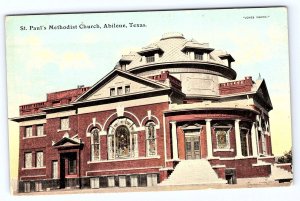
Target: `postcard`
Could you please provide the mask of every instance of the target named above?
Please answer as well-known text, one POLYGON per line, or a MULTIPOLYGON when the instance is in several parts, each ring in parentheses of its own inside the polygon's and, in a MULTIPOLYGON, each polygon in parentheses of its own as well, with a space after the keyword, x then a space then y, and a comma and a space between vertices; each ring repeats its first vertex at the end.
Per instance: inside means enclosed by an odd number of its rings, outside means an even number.
POLYGON ((6 48, 11 185, 11 191, 18 195, 32 195, 66 193, 161 191, 214 188, 218 189, 231 188, 289 186, 293 182, 290 101, 287 9, 283 7, 261 8, 210 9, 128 12, 10 15, 6 17, 6 48))

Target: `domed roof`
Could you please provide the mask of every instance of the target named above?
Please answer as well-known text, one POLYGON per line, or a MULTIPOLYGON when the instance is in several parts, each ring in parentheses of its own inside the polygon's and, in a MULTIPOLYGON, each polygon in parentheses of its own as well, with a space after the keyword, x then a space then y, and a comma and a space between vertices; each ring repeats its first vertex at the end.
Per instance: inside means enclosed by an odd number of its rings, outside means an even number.
MULTIPOLYGON (((193 39, 187 40, 181 33, 174 32, 163 34, 162 38, 158 41, 142 48, 136 52, 131 52, 127 55, 123 55, 120 61, 122 61, 126 59, 127 63, 126 70, 131 71, 135 69, 158 65, 169 64, 188 63, 199 64, 203 63, 208 64, 223 65, 221 66, 227 67, 227 61, 222 60, 220 57, 223 51, 217 51, 212 48, 210 48, 208 43, 201 43, 193 39), (204 52, 208 55, 205 59, 201 60, 197 60, 188 53, 191 52, 204 52), (145 57, 153 56, 158 53, 150 62, 145 59, 145 57)), ((121 62, 116 66, 120 66, 121 62)))

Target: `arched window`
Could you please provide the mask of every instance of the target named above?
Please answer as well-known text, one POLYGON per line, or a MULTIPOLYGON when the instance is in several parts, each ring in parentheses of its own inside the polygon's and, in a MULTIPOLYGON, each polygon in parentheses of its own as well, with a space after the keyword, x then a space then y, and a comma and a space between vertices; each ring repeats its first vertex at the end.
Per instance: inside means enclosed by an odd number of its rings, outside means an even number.
POLYGON ((155 123, 153 122, 148 122, 146 125, 146 146, 147 156, 153 156, 157 155, 157 151, 156 138, 156 134, 155 123))
POLYGON ((116 145, 116 156, 117 158, 124 157, 129 157, 130 155, 130 133, 128 128, 124 125, 121 125, 117 127, 115 133, 116 145))
POLYGON ((128 118, 120 118, 118 119, 117 119, 111 124, 109 128, 107 141, 108 147, 108 159, 116 159, 127 158, 138 157, 138 140, 135 124, 128 118))
POLYGON ((99 129, 97 128, 93 128, 91 131, 91 159, 92 161, 96 161, 100 160, 100 142, 99 129))

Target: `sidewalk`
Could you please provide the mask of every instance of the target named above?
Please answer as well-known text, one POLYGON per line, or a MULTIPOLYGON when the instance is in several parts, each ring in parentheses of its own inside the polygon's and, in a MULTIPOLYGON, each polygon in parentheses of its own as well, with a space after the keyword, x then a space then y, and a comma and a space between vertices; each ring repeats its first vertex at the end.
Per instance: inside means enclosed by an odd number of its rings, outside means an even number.
POLYGON ((147 192, 170 191, 193 190, 217 189, 228 189, 245 188, 249 188, 272 187, 286 187, 292 185, 292 183, 288 182, 284 182, 286 183, 281 183, 247 184, 235 184, 231 185, 227 184, 202 185, 194 185, 172 186, 164 186, 142 187, 126 187, 122 188, 118 187, 110 188, 88 189, 60 189, 56 190, 39 192, 25 193, 15 193, 13 194, 19 196, 34 195, 44 195, 67 194, 73 194, 96 193, 108 193, 137 192, 147 192))

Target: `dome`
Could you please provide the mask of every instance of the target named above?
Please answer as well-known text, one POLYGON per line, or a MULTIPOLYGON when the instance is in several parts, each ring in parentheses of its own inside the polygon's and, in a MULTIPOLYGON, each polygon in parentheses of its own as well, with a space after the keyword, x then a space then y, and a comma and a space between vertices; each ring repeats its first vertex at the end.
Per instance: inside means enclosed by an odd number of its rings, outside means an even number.
POLYGON ((209 43, 201 43, 194 39, 187 40, 182 33, 174 32, 170 32, 162 35, 161 39, 142 48, 138 51, 125 55, 123 55, 116 67, 130 72, 135 74, 144 75, 150 75, 156 73, 152 70, 158 69, 172 72, 177 70, 175 68, 183 68, 187 69, 191 72, 195 72, 199 73, 204 72, 212 74, 217 74, 228 79, 235 79, 236 75, 235 71, 231 67, 230 63, 235 60, 229 58, 230 54, 223 55, 223 51, 219 51, 209 47, 209 43), (127 58, 132 58, 131 60, 127 58))
POLYGON ((173 38, 180 38, 184 39, 184 37, 182 33, 176 32, 169 32, 164 34, 163 34, 161 39, 159 40, 163 40, 173 38))

